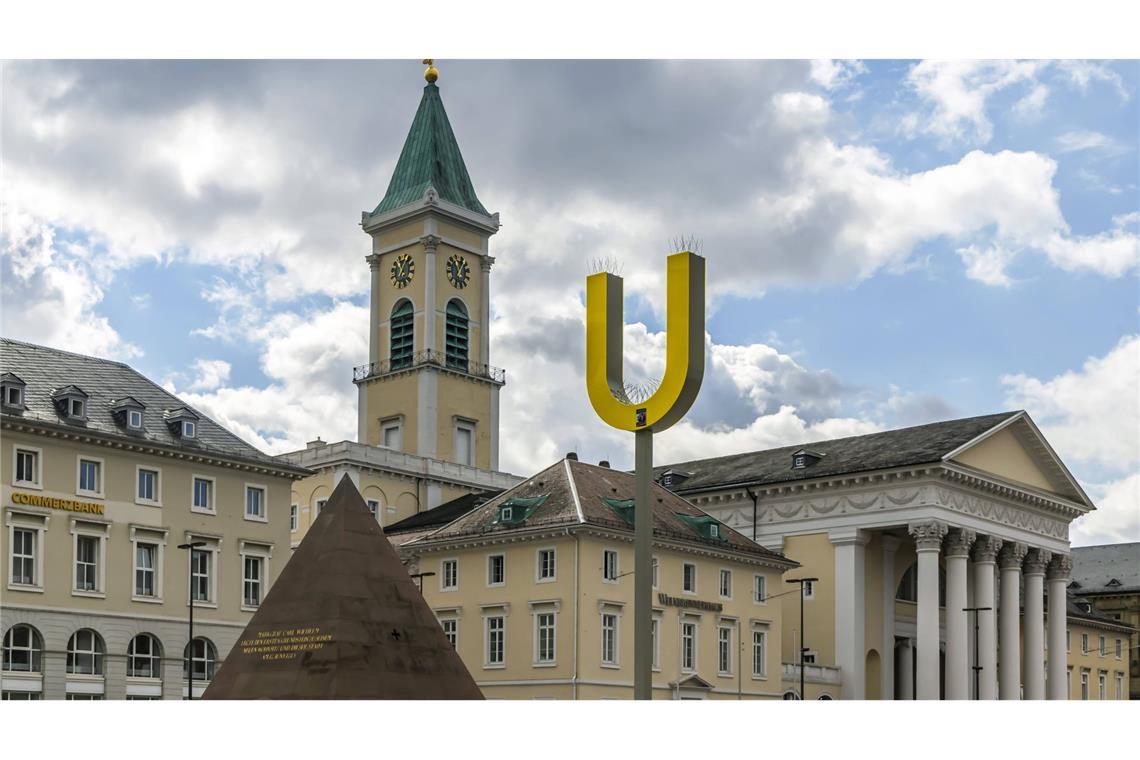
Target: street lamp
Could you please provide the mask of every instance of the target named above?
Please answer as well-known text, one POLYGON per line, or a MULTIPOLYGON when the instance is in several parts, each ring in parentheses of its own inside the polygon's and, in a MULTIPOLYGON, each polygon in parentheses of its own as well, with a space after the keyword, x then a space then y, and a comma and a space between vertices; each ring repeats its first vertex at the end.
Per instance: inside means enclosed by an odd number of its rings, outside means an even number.
POLYGON ((436 575, 436 573, 432 571, 427 571, 429 572, 411 573, 409 577, 416 579, 418 587, 422 596, 422 579, 425 577, 431 577, 436 575))
POLYGON ((806 699, 805 688, 805 679, 804 656, 807 650, 805 645, 804 626, 804 583, 816 583, 820 579, 812 577, 813 578, 802 578, 786 579, 786 583, 798 583, 800 594, 800 694, 801 701, 806 699))
POLYGON ((189 636, 187 666, 189 683, 188 694, 188 699, 193 700, 193 685, 194 681, 193 662, 194 639, 193 634, 193 616, 194 602, 193 573, 193 562, 195 550, 206 545, 206 541, 195 541, 177 545, 179 549, 189 550, 189 617, 189 636))
POLYGON ((972 669, 974 672, 974 697, 976 700, 980 699, 980 683, 979 678, 982 668, 978 661, 980 652, 978 643, 979 617, 978 613, 982 611, 991 611, 993 607, 968 607, 963 609, 963 611, 974 613, 974 639, 975 663, 972 669))

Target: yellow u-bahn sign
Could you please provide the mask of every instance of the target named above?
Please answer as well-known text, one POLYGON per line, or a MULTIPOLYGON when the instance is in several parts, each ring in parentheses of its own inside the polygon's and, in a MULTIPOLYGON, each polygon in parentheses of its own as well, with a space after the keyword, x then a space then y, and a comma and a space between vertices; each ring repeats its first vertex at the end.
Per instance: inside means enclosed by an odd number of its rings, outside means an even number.
POLYGON ((13 492, 11 496, 13 504, 47 508, 66 511, 104 515, 104 505, 100 503, 79 501, 72 499, 53 497, 23 492, 13 492))

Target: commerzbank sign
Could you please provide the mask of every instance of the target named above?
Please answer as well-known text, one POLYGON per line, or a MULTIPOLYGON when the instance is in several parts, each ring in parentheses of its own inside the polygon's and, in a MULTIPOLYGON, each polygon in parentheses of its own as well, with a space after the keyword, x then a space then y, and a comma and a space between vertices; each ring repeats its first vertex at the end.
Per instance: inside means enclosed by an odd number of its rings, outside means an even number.
POLYGON ((101 515, 104 515, 104 505, 100 503, 79 501, 79 500, 46 496, 39 494, 20 492, 13 492, 11 497, 13 504, 39 507, 67 511, 101 515))

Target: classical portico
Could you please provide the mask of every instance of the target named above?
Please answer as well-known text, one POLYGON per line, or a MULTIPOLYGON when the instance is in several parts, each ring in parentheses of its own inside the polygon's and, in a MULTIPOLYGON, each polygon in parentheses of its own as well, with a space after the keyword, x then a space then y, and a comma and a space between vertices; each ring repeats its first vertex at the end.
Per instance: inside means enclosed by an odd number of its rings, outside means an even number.
POLYGON ((788 446, 788 463, 780 462, 785 449, 741 455, 741 470, 726 474, 722 460, 710 460, 709 477, 702 478, 701 461, 669 465, 675 471, 694 473, 677 491, 745 535, 802 563, 802 573, 821 578, 812 599, 805 599, 805 637, 819 664, 840 668, 843 698, 920 699, 1064 699, 1066 674, 1066 584, 1069 566, 1068 524, 1093 506, 1024 411, 812 444, 809 449, 788 446), (807 451, 816 461, 796 468, 791 454, 807 451), (749 468, 756 473, 752 481, 723 482, 749 468))

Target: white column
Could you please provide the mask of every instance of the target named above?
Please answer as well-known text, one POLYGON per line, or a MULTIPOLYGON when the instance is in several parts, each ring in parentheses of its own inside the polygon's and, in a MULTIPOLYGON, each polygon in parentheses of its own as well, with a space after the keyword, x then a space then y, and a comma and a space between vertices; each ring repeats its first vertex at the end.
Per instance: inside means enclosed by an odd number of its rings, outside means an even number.
POLYGON ((895 650, 896 646, 895 631, 895 580, 894 576, 895 554, 900 544, 900 539, 885 534, 880 537, 882 549, 881 561, 882 573, 882 616, 883 638, 881 649, 883 655, 881 659, 881 680, 880 691, 882 700, 893 700, 895 692, 895 650))
POLYGON ((485 255, 481 260, 481 285, 482 297, 480 317, 480 362, 490 365, 489 346, 490 318, 490 272, 495 258, 485 255))
POLYGON ((382 282, 380 268, 380 254, 372 254, 365 258, 370 268, 371 285, 370 296, 369 356, 369 363, 375 363, 381 360, 380 335, 381 309, 381 288, 382 282))
POLYGON ((1016 542, 1005 542, 999 555, 1000 573, 999 650, 999 692, 1001 700, 1017 700, 1021 699, 1020 604, 1020 586, 1021 564, 1027 552, 1027 545, 1016 542))
POLYGON ((977 662, 981 669, 978 678, 978 699, 983 700, 997 699, 997 631, 996 627, 997 613, 995 597, 995 568, 997 555, 1002 545, 1001 540, 991 536, 984 536, 976 540, 973 550, 975 572, 974 581, 975 607, 991 609, 976 613, 979 628, 977 662))
POLYGON ((1071 557, 1064 555, 1053 556, 1047 570, 1048 586, 1048 698, 1052 700, 1068 700, 1067 679, 1067 655, 1066 640, 1067 618, 1067 585, 1072 566, 1071 557))
POLYGON ((436 251, 441 239, 437 236, 429 234, 419 238, 425 249, 424 283, 425 289, 425 301, 423 305, 424 323, 423 349, 437 351, 442 349, 438 342, 436 330, 436 316, 439 305, 436 298, 436 251))
POLYGON ((945 696, 951 700, 969 699, 969 664, 967 660, 968 648, 968 616, 966 612, 968 579, 967 564, 969 550, 975 539, 975 532, 964 529, 953 529, 948 534, 945 545, 946 581, 946 600, 945 613, 946 641, 945 696))
POLYGON ((909 639, 904 639, 899 649, 900 656, 897 683, 897 695, 900 700, 914 700, 913 655, 913 640, 909 639))
POLYGON ((917 635, 917 699, 938 700, 940 695, 939 662, 940 647, 939 624, 939 557, 942 541, 948 530, 946 524, 931 520, 909 525, 909 533, 915 540, 918 559, 917 577, 918 587, 917 635))
POLYGON ((1035 548, 1029 551, 1025 560, 1024 574, 1025 594, 1023 619, 1025 664, 1024 682, 1025 700, 1045 700, 1045 652, 1044 629, 1044 578, 1046 567, 1051 557, 1051 552, 1035 548))
MULTIPOLYGON (((978 698, 975 688, 974 667, 978 663, 976 644, 973 625, 975 613, 967 613, 967 667, 968 675, 967 698, 973 700, 978 698)), ((967 561, 967 608, 974 608, 978 606, 975 600, 975 572, 971 555, 967 561)))
POLYGON ((870 536, 864 531, 851 528, 829 531, 829 538, 834 547, 835 567, 835 661, 842 674, 842 698, 846 700, 860 700, 865 698, 865 548, 870 536))

